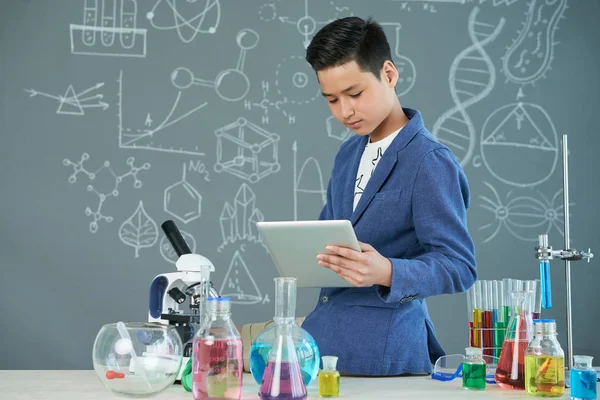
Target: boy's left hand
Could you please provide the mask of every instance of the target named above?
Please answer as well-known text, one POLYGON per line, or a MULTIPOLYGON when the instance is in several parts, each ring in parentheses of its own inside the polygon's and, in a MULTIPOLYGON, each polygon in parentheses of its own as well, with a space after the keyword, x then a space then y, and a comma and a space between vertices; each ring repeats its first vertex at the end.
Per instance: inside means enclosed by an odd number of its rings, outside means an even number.
POLYGON ((388 258, 384 257, 370 245, 365 243, 359 242, 362 253, 348 248, 335 246, 327 246, 326 249, 330 254, 321 254, 317 255, 317 259, 321 265, 332 270, 345 280, 351 284, 358 287, 369 286, 377 284, 388 287, 391 287, 392 271, 392 266, 391 262, 388 258))

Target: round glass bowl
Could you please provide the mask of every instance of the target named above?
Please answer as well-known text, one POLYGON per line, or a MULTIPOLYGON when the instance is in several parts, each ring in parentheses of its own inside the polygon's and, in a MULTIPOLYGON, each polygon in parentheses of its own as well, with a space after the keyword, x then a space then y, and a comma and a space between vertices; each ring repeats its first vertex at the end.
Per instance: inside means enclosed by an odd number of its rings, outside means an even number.
POLYGON ((106 388, 116 395, 137 398, 154 396, 168 388, 176 379, 181 366, 183 351, 181 338, 174 327, 157 323, 127 323, 120 322, 104 325, 96 336, 93 348, 93 366, 99 378, 106 388))

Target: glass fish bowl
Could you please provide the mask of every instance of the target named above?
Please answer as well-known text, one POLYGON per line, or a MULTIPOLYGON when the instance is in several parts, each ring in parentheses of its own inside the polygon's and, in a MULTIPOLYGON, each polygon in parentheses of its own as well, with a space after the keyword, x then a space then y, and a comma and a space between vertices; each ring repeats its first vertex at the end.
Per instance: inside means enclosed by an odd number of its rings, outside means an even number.
POLYGON ((93 347, 93 364, 95 372, 104 386, 116 396, 135 398, 151 397, 166 390, 176 379, 181 366, 183 355, 183 347, 181 339, 175 328, 171 326, 158 323, 117 322, 103 326, 97 335, 93 347))

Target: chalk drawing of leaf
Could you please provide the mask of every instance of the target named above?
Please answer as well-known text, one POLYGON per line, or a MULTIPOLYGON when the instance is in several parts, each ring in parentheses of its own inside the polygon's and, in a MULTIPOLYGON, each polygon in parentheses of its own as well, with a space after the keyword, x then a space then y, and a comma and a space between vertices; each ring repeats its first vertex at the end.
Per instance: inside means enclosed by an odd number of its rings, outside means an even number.
POLYGON ((125 244, 135 248, 135 257, 139 258, 139 249, 151 247, 158 241, 158 228, 155 222, 150 217, 144 209, 142 201, 140 201, 138 206, 134 213, 126 220, 124 221, 119 230, 119 236, 122 242, 125 244))

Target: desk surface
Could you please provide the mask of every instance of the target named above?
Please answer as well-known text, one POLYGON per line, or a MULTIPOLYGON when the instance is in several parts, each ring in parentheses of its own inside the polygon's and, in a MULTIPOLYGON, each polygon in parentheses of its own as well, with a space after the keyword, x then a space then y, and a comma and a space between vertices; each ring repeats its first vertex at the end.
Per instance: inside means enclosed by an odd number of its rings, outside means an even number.
MULTIPOLYGON (((534 397, 526 396, 525 392, 504 390, 494 385, 490 385, 483 391, 468 391, 462 389, 460 379, 449 382, 441 382, 433 379, 429 376, 377 378, 360 378, 343 376, 340 385, 340 399, 416 399, 420 400, 431 399, 533 399, 534 397)), ((92 369, 90 371, 0 371, 0 398, 15 400, 25 399, 64 400, 113 400, 119 398, 106 390, 92 369)), ((159 400, 182 399, 193 400, 192 394, 185 391, 181 385, 174 385, 153 398, 159 400)), ((250 374, 244 374, 243 400, 257 399, 258 387, 250 374)), ((309 399, 318 399, 316 384, 312 383, 308 386, 309 399)), ((568 388, 560 399, 569 399, 568 388)))
MULTIPOLYGON (((416 399, 420 400, 433 399, 535 399, 521 391, 510 391, 501 389, 494 385, 490 385, 483 391, 467 391, 462 389, 460 380, 445 382, 434 380, 429 376, 413 377, 366 378, 358 377, 342 377, 340 387, 340 399, 416 399)), ((119 398, 105 389, 93 370, 85 371, 0 371, 0 398, 15 400, 25 399, 30 400, 114 400, 119 398)), ((191 393, 185 391, 181 385, 175 385, 153 398, 159 400, 184 399, 190 400, 194 398, 191 393)), ((243 400, 257 399, 258 388, 251 375, 246 373, 244 377, 243 400)), ((308 386, 309 399, 318 399, 316 384, 312 383, 308 386)), ((568 388, 560 399, 569 399, 568 388)))

